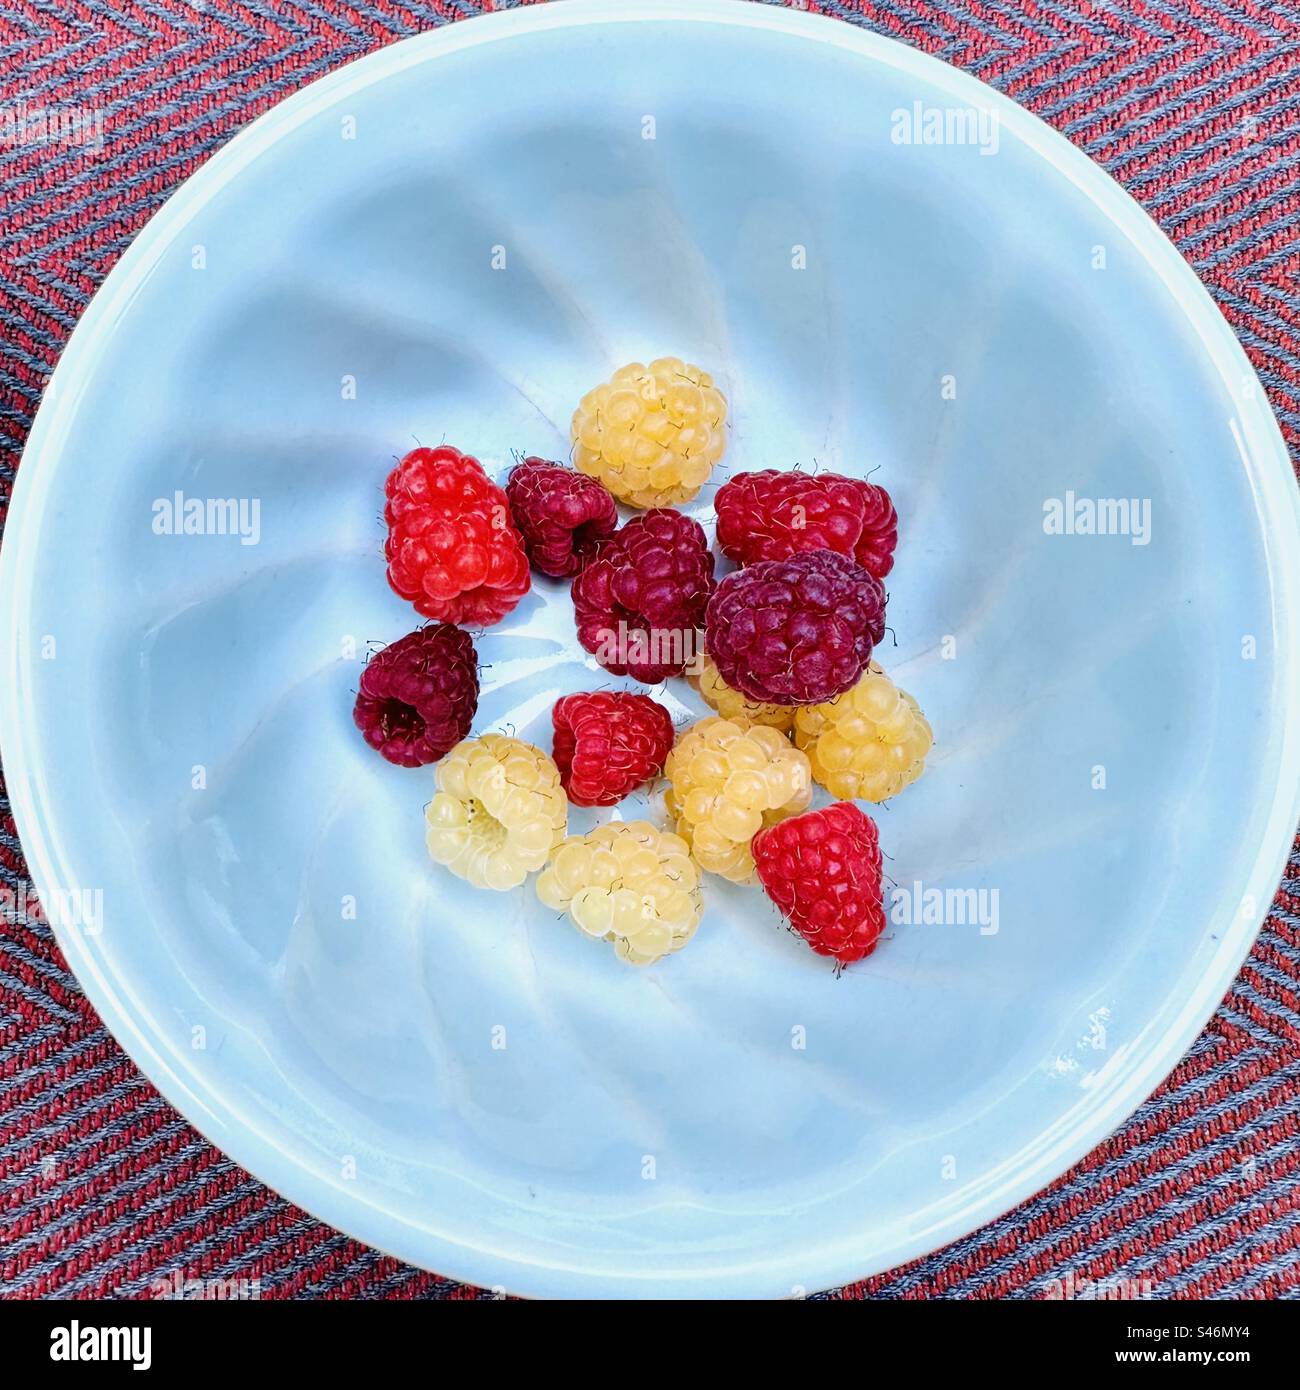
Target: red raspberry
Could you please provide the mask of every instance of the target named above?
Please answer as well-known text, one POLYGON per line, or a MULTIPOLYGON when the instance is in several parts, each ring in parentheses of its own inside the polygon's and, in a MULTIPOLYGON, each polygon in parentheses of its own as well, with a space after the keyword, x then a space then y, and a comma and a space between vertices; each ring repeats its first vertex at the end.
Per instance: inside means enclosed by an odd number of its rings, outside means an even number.
POLYGON ((814 951, 848 964, 873 952, 886 925, 882 897, 882 866, 876 826, 854 803, 840 802, 786 819, 755 834, 751 847, 760 881, 772 901, 814 951))
POLYGON ((714 559, 700 524, 673 509, 651 509, 633 518, 602 545, 573 582, 572 593, 580 642, 608 670, 652 685, 680 672, 695 658, 697 637, 713 587, 714 559))
POLYGON ((812 474, 767 470, 738 473, 719 489, 715 500, 718 542, 724 554, 741 566, 823 548, 846 555, 881 580, 891 571, 897 539, 897 516, 889 495, 882 486, 832 473, 812 474))
POLYGON ((674 724, 668 710, 646 695, 621 692, 578 693, 561 698, 553 708, 553 757, 570 801, 578 806, 611 806, 660 773, 674 740, 674 724))
POLYGON ((513 609, 530 585, 530 575, 522 538, 515 528, 505 492, 489 479, 478 461, 447 445, 436 449, 418 448, 407 454, 387 477, 385 516, 390 531, 385 546, 389 583, 401 597, 411 600, 422 615, 447 622, 484 626, 497 622, 513 609))
POLYGON ((476 652, 468 633, 452 625, 439 623, 414 630, 372 656, 363 670, 353 718, 368 743, 390 762, 411 768, 435 762, 468 734, 477 707, 479 686, 476 652))
POLYGON ((574 470, 530 456, 512 470, 505 488, 515 523, 521 533, 529 559, 538 571, 553 578, 575 576, 599 544, 617 530, 618 516, 614 498, 600 482, 574 470))
POLYGON ((724 683, 754 701, 793 705, 821 703, 853 687, 866 669, 874 646, 884 635, 885 592, 879 581, 851 560, 833 551, 817 550, 774 561, 762 561, 725 576, 707 607, 706 646, 724 683))

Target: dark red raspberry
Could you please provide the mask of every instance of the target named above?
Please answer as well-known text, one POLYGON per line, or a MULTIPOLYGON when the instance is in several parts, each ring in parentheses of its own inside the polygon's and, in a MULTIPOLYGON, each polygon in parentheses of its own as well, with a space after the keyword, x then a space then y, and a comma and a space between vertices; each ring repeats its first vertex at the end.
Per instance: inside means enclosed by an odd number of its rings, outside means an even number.
POLYGON ((469 733, 480 695, 476 653, 468 632, 449 624, 440 623, 414 630, 372 656, 363 670, 353 718, 368 743, 392 763, 411 768, 435 762, 469 733))
POLYGON ((561 698, 553 708, 553 757, 570 801, 578 806, 611 806, 659 774, 674 743, 674 728, 670 712, 647 695, 622 692, 578 693, 561 698))
POLYGON ((530 585, 530 573, 522 539, 514 525, 505 492, 488 478, 478 461, 447 445, 435 449, 419 448, 408 453, 391 472, 386 483, 385 517, 389 530, 385 548, 390 586, 427 618, 483 627, 498 621, 513 609, 530 585))
POLYGON ((897 516, 889 495, 882 486, 832 473, 811 475, 796 471, 766 470, 738 473, 720 488, 715 499, 718 541, 723 553, 739 565, 784 558, 809 550, 829 549, 850 557, 880 580, 891 570, 897 539, 897 516))
POLYGON ((786 819, 755 834, 751 847, 760 880, 768 896, 814 951, 849 964, 873 952, 885 927, 882 899, 882 866, 876 825, 852 802, 840 802, 786 819))
POLYGON ((724 683, 754 701, 793 705, 821 703, 853 687, 866 669, 874 646, 884 635, 885 592, 879 581, 851 560, 833 551, 817 550, 781 560, 759 562, 723 577, 707 607, 706 646, 724 683))
POLYGON ((619 521, 614 498, 600 482, 573 469, 530 456, 512 470, 505 488, 515 522, 522 535, 530 563, 544 575, 557 578, 575 576, 600 543, 615 532, 619 521))
POLYGON ((695 658, 698 634, 713 585, 714 560, 700 524, 673 509, 651 509, 633 518, 602 545, 573 582, 572 589, 579 640, 608 671, 654 684, 680 672, 695 658))

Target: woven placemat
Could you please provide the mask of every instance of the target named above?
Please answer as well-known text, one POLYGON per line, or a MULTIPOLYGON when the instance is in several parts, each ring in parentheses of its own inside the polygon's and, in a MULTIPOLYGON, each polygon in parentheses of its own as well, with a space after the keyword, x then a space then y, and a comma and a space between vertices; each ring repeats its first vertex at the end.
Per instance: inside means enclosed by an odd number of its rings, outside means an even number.
MULTIPOLYGON (((401 37, 505 4, 199 0, 0 0, 0 512, 44 384, 87 300, 126 245, 176 186, 247 121, 331 68, 401 37)), ((38 916, 7 800, 0 802, 0 1291, 6 1297, 151 1297, 188 1279, 242 1281, 231 1287, 264 1298, 427 1298, 487 1296, 377 1254, 303 1214, 225 1159, 170 1109, 103 1030, 38 916)), ((1043 3, 799 4, 902 40, 966 69, 1038 113, 1117 177, 1159 221, 1207 284, 1263 377, 1294 458, 1300 443, 1300 9, 1281 3, 1043 3)), ((1262 934, 1230 994, 1179 1068, 1128 1125, 1054 1186, 1002 1220, 932 1257, 835 1294, 846 1297, 1293 1297, 1300 1286, 1300 843, 1262 934)))

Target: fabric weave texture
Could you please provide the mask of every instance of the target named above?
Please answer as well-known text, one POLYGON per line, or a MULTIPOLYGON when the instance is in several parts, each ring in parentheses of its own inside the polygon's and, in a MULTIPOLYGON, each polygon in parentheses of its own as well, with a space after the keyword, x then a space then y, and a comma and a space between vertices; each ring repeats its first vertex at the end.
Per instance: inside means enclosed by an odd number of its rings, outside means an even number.
MULTIPOLYGON (((0 516, 45 382, 86 302, 124 248, 178 184, 255 115, 345 61, 411 34, 509 4, 450 0, 402 4, 379 0, 0 0, 0 516), (13 120, 56 107, 103 124, 60 142, 13 140, 13 120)), ((1050 0, 1014 6, 980 0, 799 3, 903 41, 966 69, 1036 112, 1115 176, 1161 224, 1207 285, 1259 371, 1294 457, 1300 446, 1300 5, 1239 0, 1050 0)), ((260 1298, 491 1298, 369 1250, 297 1210, 208 1145, 167 1105, 118 1048, 84 998, 35 908, 8 801, 0 799, 0 1297, 156 1297, 160 1279, 236 1280, 260 1298)), ((1300 1288, 1300 840, 1264 928, 1231 992, 1183 1062, 1129 1123, 1056 1184, 1001 1220, 929 1258, 829 1295, 843 1298, 1146 1297, 1297 1298, 1300 1288)))

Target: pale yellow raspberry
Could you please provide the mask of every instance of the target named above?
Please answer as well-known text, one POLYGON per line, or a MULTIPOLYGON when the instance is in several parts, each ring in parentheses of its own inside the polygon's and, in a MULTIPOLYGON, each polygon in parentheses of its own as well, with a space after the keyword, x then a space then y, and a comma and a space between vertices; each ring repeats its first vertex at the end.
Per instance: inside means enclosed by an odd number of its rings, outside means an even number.
POLYGON ((521 740, 494 733, 459 742, 435 767, 437 791, 426 810, 426 844, 432 858, 475 886, 505 891, 523 883, 529 873, 541 869, 567 830, 567 801, 556 765, 545 752, 521 740))
POLYGON ((711 656, 705 651, 698 660, 698 670, 688 677, 707 704, 724 718, 743 727, 766 725, 786 734, 794 727, 795 707, 751 701, 723 681, 711 656))
POLYGON ((878 803, 894 795, 921 776, 933 741, 932 731, 914 698, 894 685, 875 661, 855 687, 826 703, 797 709, 794 740, 809 756, 814 778, 839 799, 859 798, 878 803))
POLYGON ((580 931, 593 938, 611 941, 619 958, 636 965, 650 964, 686 945, 698 927, 702 911, 699 877, 685 841, 644 821, 607 823, 581 836, 568 836, 536 883, 538 896, 546 906, 567 912, 580 931))
POLYGON ((763 724, 746 727, 726 719, 711 716, 693 725, 678 739, 664 766, 670 784, 665 798, 669 812, 675 819, 678 832, 690 845, 695 861, 703 868, 738 883, 753 881, 756 871, 749 843, 760 829, 805 809, 811 801, 812 779, 808 758, 777 730, 763 724))
POLYGON ((632 363, 617 370, 609 381, 584 395, 572 419, 573 459, 578 470, 599 480, 618 500, 640 508, 675 506, 694 498, 725 451, 727 402, 707 372, 678 358, 665 357, 648 364, 632 363))

